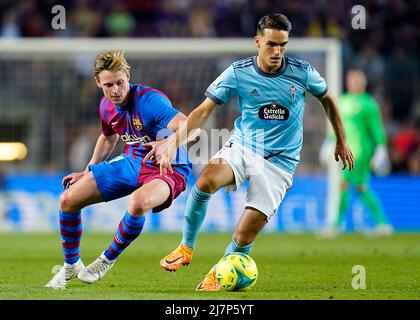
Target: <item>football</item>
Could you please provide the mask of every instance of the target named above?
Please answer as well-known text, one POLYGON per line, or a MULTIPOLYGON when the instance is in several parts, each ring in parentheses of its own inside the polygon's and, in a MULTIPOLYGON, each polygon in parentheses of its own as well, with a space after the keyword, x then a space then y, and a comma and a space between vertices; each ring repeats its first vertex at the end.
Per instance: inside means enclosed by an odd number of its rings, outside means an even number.
POLYGON ((256 263, 249 255, 242 253, 233 253, 224 256, 218 263, 216 267, 216 276, 221 288, 227 291, 250 291, 256 283, 258 276, 258 271, 256 263))

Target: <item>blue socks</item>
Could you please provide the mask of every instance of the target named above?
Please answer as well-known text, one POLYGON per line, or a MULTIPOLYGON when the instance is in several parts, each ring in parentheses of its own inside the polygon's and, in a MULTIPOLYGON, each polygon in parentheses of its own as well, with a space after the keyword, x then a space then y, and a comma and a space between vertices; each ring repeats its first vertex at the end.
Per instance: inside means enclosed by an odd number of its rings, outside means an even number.
MULTIPOLYGON (((82 228, 81 211, 74 213, 66 213, 59 210, 59 221, 60 233, 62 241, 62 247, 64 255, 64 262, 70 264, 76 263, 80 258, 80 242, 82 234, 82 228)), ((135 217, 126 212, 125 216, 122 219, 112 242, 109 247, 104 253, 109 260, 115 260, 121 253, 141 232, 143 228, 145 220, 145 216, 135 217)))
POLYGON ((201 191, 194 185, 188 197, 186 206, 184 214, 183 233, 182 243, 187 246, 191 248, 195 247, 197 235, 200 228, 205 217, 208 204, 211 194, 201 191))
POLYGON ((59 222, 60 234, 62 241, 62 248, 64 256, 64 262, 69 264, 73 264, 77 262, 80 258, 80 242, 82 234, 82 228, 81 211, 74 213, 66 213, 59 210, 59 222))
POLYGON ((141 232, 143 228, 145 221, 145 216, 133 216, 127 212, 126 213, 119 225, 116 233, 113 240, 110 245, 108 249, 104 253, 104 254, 108 260, 115 260, 130 243, 136 239, 141 232))

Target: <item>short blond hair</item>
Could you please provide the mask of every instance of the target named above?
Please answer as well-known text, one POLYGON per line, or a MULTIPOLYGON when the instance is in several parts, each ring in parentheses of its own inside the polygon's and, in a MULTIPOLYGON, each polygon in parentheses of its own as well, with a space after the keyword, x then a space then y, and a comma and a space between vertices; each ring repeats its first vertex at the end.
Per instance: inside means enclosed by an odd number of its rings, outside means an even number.
POLYGON ((120 70, 124 72, 128 75, 131 67, 127 62, 124 57, 124 51, 106 51, 97 55, 95 62, 94 70, 94 74, 95 78, 99 79, 99 73, 105 70, 112 71, 116 71, 120 70))

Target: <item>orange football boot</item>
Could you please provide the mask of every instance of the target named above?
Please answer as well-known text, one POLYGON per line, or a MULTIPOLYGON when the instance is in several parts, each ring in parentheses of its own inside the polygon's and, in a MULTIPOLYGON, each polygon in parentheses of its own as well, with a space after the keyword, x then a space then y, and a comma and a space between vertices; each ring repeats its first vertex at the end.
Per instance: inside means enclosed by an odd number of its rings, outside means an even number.
POLYGON ((160 261, 160 266, 166 270, 169 271, 175 271, 183 265, 187 265, 191 262, 192 258, 192 253, 193 249, 181 243, 176 249, 166 256, 160 261))
POLYGON ((220 290, 220 286, 217 280, 216 275, 216 270, 215 266, 213 266, 196 288, 196 291, 218 291, 220 290))

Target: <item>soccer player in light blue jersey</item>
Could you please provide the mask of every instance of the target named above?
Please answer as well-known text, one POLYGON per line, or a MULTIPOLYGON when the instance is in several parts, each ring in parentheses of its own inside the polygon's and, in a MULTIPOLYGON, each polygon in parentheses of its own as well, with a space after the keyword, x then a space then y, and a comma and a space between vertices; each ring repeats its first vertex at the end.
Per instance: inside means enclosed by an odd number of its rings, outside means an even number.
POLYGON ((72 173, 63 178, 62 185, 67 187, 60 197, 59 224, 64 260, 64 264, 61 268, 45 286, 56 289, 64 289, 69 281, 76 276, 85 283, 93 283, 101 279, 112 267, 119 256, 140 234, 145 223, 145 216, 148 211, 159 212, 170 206, 172 202, 184 190, 192 168, 184 147, 178 149, 173 172, 161 176, 159 164, 152 159, 142 161, 150 149, 146 142, 159 139, 159 136, 178 129, 181 122, 186 120, 186 116, 173 107, 168 97, 160 91, 144 85, 129 83, 130 68, 121 51, 107 51, 98 55, 95 62, 94 73, 96 84, 104 92, 99 107, 102 131, 98 138, 91 160, 83 172, 72 173), (80 257, 80 244, 82 233, 81 209, 91 204, 116 199, 130 195, 127 211, 123 215, 113 239, 110 244, 95 261, 85 267, 80 257), (120 156, 107 160, 120 137, 126 143, 124 151, 120 156))
MULTIPOLYGON (((161 173, 172 172, 171 162, 173 163, 178 146, 185 144, 188 132, 202 126, 217 105, 224 105, 233 97, 238 97, 238 105, 241 116, 236 119, 234 133, 222 149, 214 155, 201 173, 189 196, 184 213, 183 237, 180 246, 161 260, 161 267, 172 272, 182 266, 190 263, 198 232, 206 213, 208 201, 213 194, 222 187, 237 188, 245 181, 249 181, 244 212, 236 226, 231 243, 226 247, 225 254, 240 252, 249 254, 257 235, 276 212, 292 182, 292 178, 300 159, 303 137, 303 121, 305 94, 308 92, 317 97, 332 125, 337 139, 334 154, 336 161, 342 160, 344 168, 353 169, 354 163, 353 155, 346 142, 342 123, 337 105, 322 76, 308 62, 287 57, 285 53, 289 39, 291 24, 285 16, 280 14, 270 14, 259 20, 255 42, 258 51, 257 55, 233 63, 208 87, 204 102, 190 113, 185 124, 174 134, 164 141, 156 142, 153 149, 146 157, 155 156, 160 164, 161 173)), ((200 291, 218 291, 219 286, 215 276, 215 270, 213 266, 204 279, 196 289, 200 291)))

